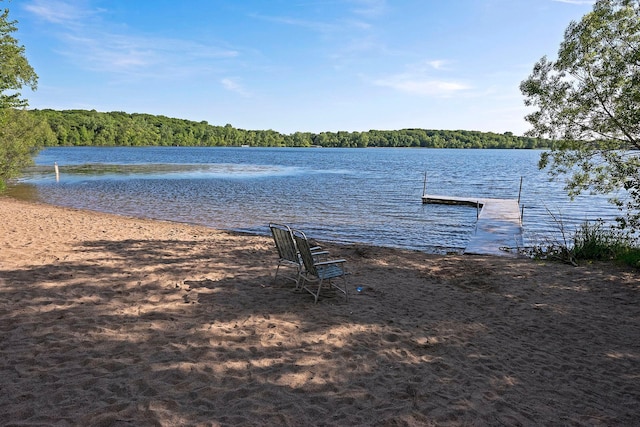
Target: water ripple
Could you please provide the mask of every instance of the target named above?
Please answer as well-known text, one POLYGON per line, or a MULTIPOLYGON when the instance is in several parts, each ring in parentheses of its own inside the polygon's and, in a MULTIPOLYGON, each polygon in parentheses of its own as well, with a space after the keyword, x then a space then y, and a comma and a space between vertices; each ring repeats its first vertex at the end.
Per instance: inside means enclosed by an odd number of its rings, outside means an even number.
POLYGON ((45 149, 37 158, 37 166, 31 169, 20 182, 10 188, 10 195, 58 205, 136 216, 198 224, 224 229, 267 234, 269 221, 283 222, 304 230, 314 238, 346 243, 357 243, 406 248, 438 253, 462 250, 475 230, 476 209, 462 206, 423 205, 420 200, 427 171, 427 193, 455 196, 518 198, 520 177, 524 177, 522 200, 526 237, 530 242, 558 234, 558 224, 549 212, 560 218, 567 230, 573 229, 584 220, 602 218, 610 220, 618 213, 602 196, 584 196, 572 201, 567 198, 560 184, 549 182, 545 174, 536 168, 539 151, 509 150, 351 149, 180 148, 164 147, 140 148, 74 148, 45 149), (60 178, 57 182, 53 171, 54 162, 59 165, 60 178))

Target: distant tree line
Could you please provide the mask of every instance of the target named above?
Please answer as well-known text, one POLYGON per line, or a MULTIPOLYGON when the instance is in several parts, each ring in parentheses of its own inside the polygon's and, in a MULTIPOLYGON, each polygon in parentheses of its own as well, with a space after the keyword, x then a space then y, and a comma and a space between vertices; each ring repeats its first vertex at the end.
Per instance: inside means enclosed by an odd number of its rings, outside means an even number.
POLYGON ((229 124, 222 126, 209 125, 205 120, 199 122, 156 115, 119 112, 98 112, 94 110, 45 110, 29 110, 36 118, 48 124, 51 130, 44 142, 44 146, 238 146, 245 145, 265 147, 415 147, 438 148, 516 148, 520 149, 549 148, 552 141, 530 137, 520 137, 508 132, 502 134, 474 131, 426 130, 422 129, 384 130, 372 130, 364 132, 324 132, 320 133, 298 132, 286 135, 273 130, 245 130, 235 128, 229 124))

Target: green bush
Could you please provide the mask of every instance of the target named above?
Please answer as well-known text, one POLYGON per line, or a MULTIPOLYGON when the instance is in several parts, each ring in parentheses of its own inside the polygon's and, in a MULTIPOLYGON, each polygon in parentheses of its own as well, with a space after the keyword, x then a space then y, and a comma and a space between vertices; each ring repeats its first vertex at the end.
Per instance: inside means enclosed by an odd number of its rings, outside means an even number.
POLYGON ((619 261, 631 266, 635 267, 640 269, 640 248, 631 248, 618 256, 617 258, 619 261))
POLYGON ((558 221, 563 241, 534 246, 528 253, 534 258, 556 260, 576 265, 578 261, 611 261, 620 262, 640 269, 640 241, 636 238, 619 230, 606 227, 602 221, 590 222, 585 222, 574 232, 572 245, 566 235, 562 221, 558 221))
POLYGON ((610 260, 615 259, 616 255, 623 244, 623 242, 619 235, 613 233, 609 230, 603 228, 602 222, 590 223, 585 221, 576 231, 574 235, 574 246, 573 250, 574 256, 578 259, 601 260, 610 260))
POLYGON ((601 221, 591 223, 587 222, 583 223, 576 231, 574 237, 574 245, 572 251, 573 255, 576 260, 602 260, 609 261, 614 260, 623 262, 638 267, 640 259, 640 248, 637 244, 637 240, 626 234, 620 231, 605 227, 601 221))

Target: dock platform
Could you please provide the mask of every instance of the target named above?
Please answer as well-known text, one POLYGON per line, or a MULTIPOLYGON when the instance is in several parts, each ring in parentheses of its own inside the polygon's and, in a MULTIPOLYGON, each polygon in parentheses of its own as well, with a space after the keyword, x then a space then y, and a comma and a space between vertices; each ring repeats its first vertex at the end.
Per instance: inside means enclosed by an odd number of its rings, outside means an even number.
POLYGON ((518 249, 523 247, 523 231, 519 204, 516 199, 472 198, 432 195, 424 194, 421 202, 426 203, 473 206, 479 209, 475 232, 464 251, 465 254, 508 256, 517 257, 518 249))

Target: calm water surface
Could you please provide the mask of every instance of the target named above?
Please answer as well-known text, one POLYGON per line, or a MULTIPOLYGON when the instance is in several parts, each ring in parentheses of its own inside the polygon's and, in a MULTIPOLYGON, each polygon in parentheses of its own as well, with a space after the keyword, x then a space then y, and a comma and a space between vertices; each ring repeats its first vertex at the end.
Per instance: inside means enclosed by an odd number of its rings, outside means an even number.
POLYGON ((475 230, 476 209, 467 207, 421 204, 425 172, 428 193, 456 196, 518 198, 521 177, 523 178, 521 201, 524 208, 525 245, 558 238, 558 225, 549 212, 561 219, 566 229, 572 231, 585 220, 603 219, 610 220, 618 213, 602 196, 586 196, 570 202, 559 183, 549 182, 547 174, 536 169, 540 151, 530 150, 385 149, 206 148, 161 147, 129 148, 74 147, 45 149, 36 159, 37 167, 10 189, 11 196, 58 205, 135 216, 199 224, 221 229, 267 234, 269 221, 283 222, 301 229, 314 238, 346 243, 362 243, 434 252, 461 251, 475 230), (56 183, 53 163, 59 164, 60 178, 56 183))

